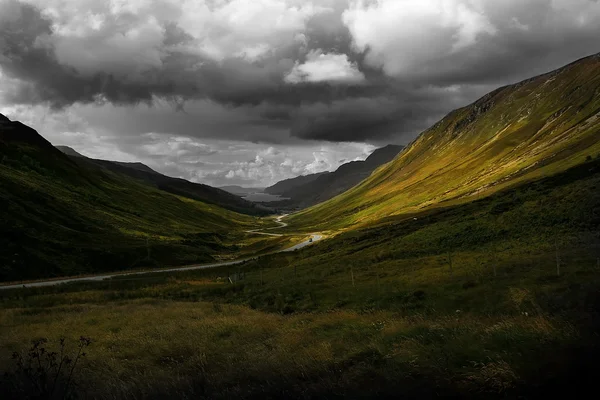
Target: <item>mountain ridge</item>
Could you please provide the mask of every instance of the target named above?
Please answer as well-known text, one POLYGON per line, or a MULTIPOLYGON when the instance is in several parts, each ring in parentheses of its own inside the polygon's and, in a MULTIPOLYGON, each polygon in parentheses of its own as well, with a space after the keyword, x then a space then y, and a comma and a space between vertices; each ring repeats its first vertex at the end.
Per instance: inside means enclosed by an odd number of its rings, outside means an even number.
POLYGON ((444 203, 457 203, 487 195, 509 185, 562 171, 583 162, 600 151, 600 55, 594 55, 576 61, 554 71, 494 90, 469 105, 452 111, 413 141, 394 161, 377 170, 373 175, 342 195, 292 216, 291 221, 314 229, 318 225, 338 228, 368 224, 378 219, 411 212, 444 203), (323 221, 317 225, 311 221, 323 221))
POLYGON ((296 177, 286 179, 278 182, 273 185, 268 187, 264 189, 264 192, 269 194, 276 195, 281 195, 287 191, 294 189, 296 187, 311 183, 317 179, 321 176, 330 174, 332 172, 326 171, 323 172, 305 175, 301 175, 296 177))
POLYGON ((140 162, 124 162, 96 159, 91 158, 84 156, 67 146, 55 146, 58 150, 70 157, 77 163, 89 165, 127 175, 132 178, 142 181, 156 188, 170 193, 187 197, 207 203, 217 205, 235 212, 251 215, 266 215, 271 213, 270 209, 247 201, 236 195, 230 193, 221 189, 202 184, 192 182, 179 178, 169 177, 154 170, 140 162))
POLYGON ((0 249, 0 281, 51 277, 161 266, 188 264, 214 261, 216 257, 230 257, 268 245, 264 238, 248 239, 245 231, 263 225, 262 221, 253 216, 241 214, 213 204, 192 199, 194 187, 172 185, 172 190, 189 193, 170 193, 148 184, 139 178, 140 174, 153 175, 146 172, 108 162, 103 166, 96 161, 80 157, 69 157, 53 146, 32 128, 0 118, 0 249))
POLYGON ((225 186, 221 186, 217 188, 228 192, 232 194, 240 196, 244 196, 253 193, 260 192, 264 191, 264 188, 252 187, 250 188, 244 187, 237 185, 227 185, 225 186))
POLYGON ((377 149, 372 153, 363 161, 352 161, 344 164, 339 167, 334 172, 323 173, 316 176, 309 176, 311 179, 307 182, 296 185, 279 193, 282 197, 291 198, 284 204, 302 208, 320 203, 348 190, 369 176, 375 169, 392 160, 401 152, 404 146, 398 145, 388 145, 377 149))
POLYGON ((0 113, 0 141, 6 143, 11 141, 15 141, 31 145, 38 146, 47 150, 51 149, 56 150, 52 144, 42 136, 34 129, 18 121, 13 121, 0 113))

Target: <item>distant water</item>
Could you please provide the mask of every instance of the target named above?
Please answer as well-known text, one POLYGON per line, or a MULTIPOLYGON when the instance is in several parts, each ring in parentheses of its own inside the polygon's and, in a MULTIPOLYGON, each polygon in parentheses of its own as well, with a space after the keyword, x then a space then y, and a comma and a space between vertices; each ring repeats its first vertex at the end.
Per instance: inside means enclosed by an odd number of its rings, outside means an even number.
POLYGON ((283 200, 289 200, 289 198, 285 198, 278 195, 273 195, 265 193, 253 193, 243 197, 243 199, 253 202, 271 202, 283 200))

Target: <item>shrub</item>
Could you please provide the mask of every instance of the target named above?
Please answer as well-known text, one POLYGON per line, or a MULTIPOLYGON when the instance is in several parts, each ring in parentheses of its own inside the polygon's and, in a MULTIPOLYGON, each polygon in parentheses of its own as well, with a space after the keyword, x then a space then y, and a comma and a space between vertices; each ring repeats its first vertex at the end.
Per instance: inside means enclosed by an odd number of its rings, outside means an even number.
POLYGON ((69 397, 73 384, 74 373, 80 359, 86 356, 85 350, 91 343, 91 338, 80 336, 75 354, 69 355, 66 346, 66 341, 64 337, 59 339, 57 352, 47 348, 48 340, 44 338, 34 341, 27 352, 13 352, 12 357, 14 365, 13 371, 6 372, 0 388, 12 398, 29 398, 48 399, 69 397))
POLYGON ((477 286, 477 283, 473 280, 467 280, 469 281, 464 282, 462 286, 464 290, 468 289, 473 288, 477 286))

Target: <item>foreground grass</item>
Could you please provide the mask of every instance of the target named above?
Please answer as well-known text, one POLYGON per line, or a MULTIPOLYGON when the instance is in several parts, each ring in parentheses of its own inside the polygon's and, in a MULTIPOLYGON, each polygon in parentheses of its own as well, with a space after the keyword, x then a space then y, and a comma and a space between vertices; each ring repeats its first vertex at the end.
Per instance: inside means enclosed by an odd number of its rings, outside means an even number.
POLYGON ((145 299, 95 305, 74 303, 44 309, 12 308, 3 310, 0 317, 2 325, 0 357, 8 360, 11 351, 22 348, 25 338, 72 336, 76 332, 95 339, 87 360, 77 376, 80 394, 93 398, 190 397, 201 395, 213 398, 275 396, 311 397, 317 395, 347 396, 372 395, 497 394, 509 394, 518 390, 523 382, 543 384, 551 377, 539 377, 531 366, 531 358, 568 362, 565 350, 583 339, 569 323, 543 314, 483 317, 466 314, 432 318, 416 315, 409 317, 386 311, 363 313, 342 311, 285 316, 260 312, 241 306, 145 299), (547 352, 551 347, 554 353, 550 358, 547 352))

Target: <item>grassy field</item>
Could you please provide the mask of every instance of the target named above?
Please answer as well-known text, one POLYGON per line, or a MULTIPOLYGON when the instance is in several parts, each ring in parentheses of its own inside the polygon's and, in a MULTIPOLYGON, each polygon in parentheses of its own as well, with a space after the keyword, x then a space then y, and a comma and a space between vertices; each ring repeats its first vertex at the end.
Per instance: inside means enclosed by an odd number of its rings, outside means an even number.
POLYGON ((577 62, 555 72, 496 90, 471 105, 452 112, 439 122, 422 134, 393 161, 378 169, 367 179, 349 191, 328 201, 293 215, 290 220, 293 226, 307 230, 350 229, 367 226, 389 216, 421 211, 428 208, 469 202, 515 185, 565 170, 600 154, 600 56, 598 55, 577 62))
POLYGON ((2 369, 13 369, 12 352, 26 350, 29 341, 46 336, 52 344, 65 335, 72 345, 81 334, 94 340, 75 374, 73 391, 86 398, 160 398, 167 395, 185 398, 275 398, 284 396, 297 398, 432 397, 533 398, 571 394, 574 386, 583 391, 592 386, 598 352, 600 272, 600 160, 589 162, 552 177, 507 190, 476 202, 390 218, 376 227, 345 233, 296 253, 271 255, 242 265, 207 270, 117 278, 103 282, 0 292, 0 357, 2 369), (239 277, 232 285, 227 277, 239 277))

